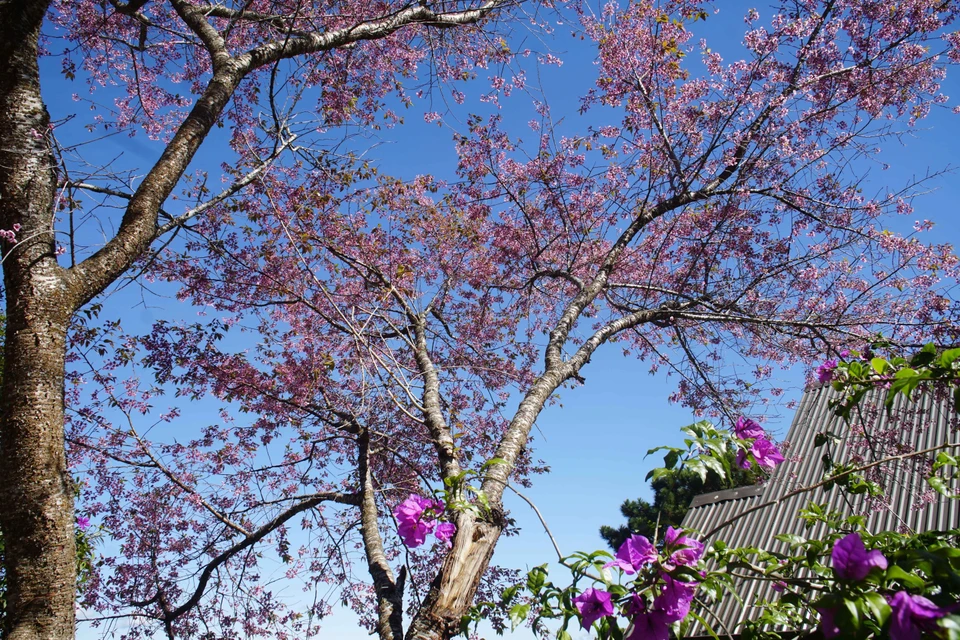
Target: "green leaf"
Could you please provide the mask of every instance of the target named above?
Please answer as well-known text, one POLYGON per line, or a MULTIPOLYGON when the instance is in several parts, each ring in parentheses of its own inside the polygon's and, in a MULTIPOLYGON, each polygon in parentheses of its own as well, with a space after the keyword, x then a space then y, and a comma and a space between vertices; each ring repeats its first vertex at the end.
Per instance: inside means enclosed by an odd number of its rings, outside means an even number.
POLYGON ((501 458, 490 458, 492 459, 485 461, 481 467, 481 470, 485 470, 492 466, 504 464, 506 463, 506 460, 501 458))
POLYGON ((706 467, 711 471, 712 471, 722 478, 726 478, 726 471, 722 462, 715 457, 711 456, 705 456, 700 459, 706 467))
POLYGON ((547 565, 545 564, 533 568, 527 575, 527 588, 533 595, 538 595, 545 583, 547 572, 547 565))
POLYGON ((940 619, 938 622, 941 629, 945 631, 947 640, 960 640, 960 615, 951 615, 940 619))
POLYGON ((530 608, 530 604, 516 604, 509 610, 509 616, 513 631, 518 626, 526 621, 530 608))
POLYGON ((716 640, 720 640, 718 636, 713 629, 704 619, 694 611, 690 611, 689 616, 694 619, 702 625, 704 631, 706 631, 708 635, 716 640))
POLYGON ((855 631, 859 629, 860 625, 860 616, 856 601, 851 600, 845 598, 841 601, 843 606, 837 611, 837 624, 842 629, 851 629, 855 631))
POLYGON ((935 471, 945 466, 960 466, 960 459, 943 451, 939 452, 935 460, 935 463, 932 468, 935 471))
POLYGON ((955 348, 946 350, 942 353, 939 359, 941 366, 948 368, 960 357, 960 348, 955 348))
POLYGON ((936 347, 931 343, 927 343, 921 350, 911 358, 910 363, 911 367, 922 367, 927 365, 933 361, 936 357, 936 347))
POLYGON ((871 360, 871 365, 875 372, 882 375, 889 366, 889 364, 885 358, 876 357, 871 360))
POLYGON ((675 450, 670 450, 664 457, 664 466, 668 469, 673 469, 676 465, 679 459, 679 452, 675 450))
POLYGON ((926 482, 936 491, 945 497, 954 498, 960 497, 952 491, 945 481, 940 477, 935 475, 925 478, 926 482))
POLYGON ((924 580, 920 577, 912 573, 909 573, 897 565, 892 565, 887 570, 885 575, 888 580, 896 580, 901 583, 904 587, 919 590, 924 588, 925 584, 924 580))
POLYGON ((652 470, 646 475, 645 479, 654 481, 664 476, 672 473, 671 470, 659 467, 652 470))
POLYGON ((837 443, 842 439, 831 431, 825 431, 823 432, 819 432, 816 434, 814 443, 815 447, 819 447, 828 442, 832 442, 837 443))
POLYGON ((876 592, 864 593, 864 603, 880 626, 884 624, 889 616, 891 611, 890 607, 885 598, 876 592))
POLYGON ((778 534, 773 537, 777 540, 783 542, 787 544, 791 547, 795 547, 800 546, 807 542, 807 540, 799 535, 791 534, 778 534))
POLYGON ((698 474, 702 482, 706 483, 708 472, 707 468, 700 460, 694 459, 695 460, 690 460, 686 463, 686 467, 691 471, 698 474))

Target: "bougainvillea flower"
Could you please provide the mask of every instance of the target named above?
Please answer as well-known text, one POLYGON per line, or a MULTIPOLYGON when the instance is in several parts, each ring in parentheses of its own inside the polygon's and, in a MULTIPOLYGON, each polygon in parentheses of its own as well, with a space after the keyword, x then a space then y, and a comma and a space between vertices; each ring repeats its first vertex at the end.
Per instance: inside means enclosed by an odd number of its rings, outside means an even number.
POLYGON ((745 417, 740 417, 735 425, 734 430, 736 437, 742 439, 752 439, 765 437, 765 432, 759 423, 745 417))
POLYGON ((428 534, 433 531, 436 524, 433 510, 436 505, 435 501, 412 494, 398 506, 394 512, 398 525, 398 533, 406 546, 413 549, 423 544, 428 534))
POLYGON ((766 469, 771 470, 784 461, 785 459, 775 444, 771 441, 764 438, 754 440, 751 450, 759 466, 766 469))
POLYGON ((421 520, 413 521, 405 520, 399 522, 398 533, 406 546, 410 548, 418 547, 424 543, 428 534, 432 531, 435 525, 435 521, 429 520, 421 520))
POLYGON ((737 450, 736 461, 739 466, 744 469, 748 469, 752 464, 748 457, 748 453, 752 454, 758 466, 768 470, 772 470, 785 460, 778 448, 773 442, 765 438, 758 438, 753 443, 749 451, 737 450))
POLYGON ((407 499, 400 503, 395 510, 395 514, 398 519, 404 518, 409 519, 419 519, 425 511, 434 509, 434 500, 425 498, 415 494, 411 494, 407 499))
POLYGON ((624 613, 629 616, 638 615, 645 612, 647 607, 645 599, 640 595, 636 593, 632 593, 629 602, 628 602, 624 613))
POLYGON ((604 617, 613 615, 614 610, 611 594, 603 590, 591 588, 588 588, 581 594, 573 598, 573 603, 580 614, 582 627, 584 629, 588 629, 598 620, 604 617))
POLYGON ((834 572, 840 579, 860 581, 864 579, 874 567, 881 569, 886 569, 888 565, 887 560, 879 550, 867 551, 858 533, 851 533, 835 543, 831 556, 834 572))
POLYGON ((434 533, 438 540, 445 543, 449 547, 453 546, 451 540, 456 531, 456 525, 449 522, 442 522, 437 525, 434 533))
POLYGON ((661 590, 661 594, 654 599, 654 609, 662 613, 663 620, 670 623, 682 620, 689 612, 691 604, 697 589, 697 583, 682 582, 674 579, 668 575, 663 575, 664 584, 661 590))
POLYGON ((657 558, 657 552, 654 546, 646 537, 638 535, 631 535, 618 549, 615 560, 605 564, 604 568, 616 566, 623 570, 626 574, 631 575, 637 572, 645 564, 654 562, 657 558))
POLYGON ((820 616, 820 623, 819 628, 825 639, 836 637, 840 634, 840 630, 835 621, 835 613, 834 609, 828 608, 816 608, 816 610, 820 616))
POLYGON ((663 613, 659 611, 653 611, 648 613, 646 612, 636 615, 633 620, 632 629, 626 637, 626 640, 669 640, 670 634, 670 625, 664 618, 663 613))
POLYGON ((890 636, 891 640, 919 640, 927 634, 933 633, 937 628, 936 620, 949 614, 953 608, 949 607, 939 607, 925 597, 901 591, 888 598, 891 610, 890 636))
POLYGON ((837 367, 837 360, 831 359, 826 361, 817 368, 816 373, 818 379, 820 383, 825 384, 831 381, 834 375, 834 371, 837 367))
POLYGON ((676 566, 688 566, 694 564, 699 560, 703 553, 704 548, 702 543, 694 539, 683 535, 682 529, 676 529, 671 526, 668 528, 664 538, 666 550, 677 549, 668 556, 668 562, 664 563, 664 567, 668 570, 672 570, 676 566))
POLYGON ((739 449, 736 454, 736 462, 738 466, 744 469, 749 469, 751 465, 746 451, 739 449))

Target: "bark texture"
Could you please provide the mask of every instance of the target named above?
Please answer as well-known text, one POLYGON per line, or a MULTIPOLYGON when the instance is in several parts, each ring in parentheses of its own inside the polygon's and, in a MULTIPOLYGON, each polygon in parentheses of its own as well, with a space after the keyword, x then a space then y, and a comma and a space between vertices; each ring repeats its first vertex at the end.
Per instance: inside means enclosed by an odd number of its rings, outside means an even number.
POLYGON ((0 229, 11 230, 19 223, 18 244, 4 243, 4 280, 7 309, 7 323, 3 378, 3 401, 0 415, 0 528, 4 533, 7 601, 4 637, 13 640, 55 640, 73 638, 75 622, 74 601, 76 578, 72 480, 67 469, 64 448, 64 406, 63 383, 66 328, 73 310, 63 271, 57 264, 52 226, 56 173, 48 132, 49 116, 41 100, 36 48, 46 2, 0 1, 0 141, 0 229))
POLYGON ((369 572, 373 580, 377 596, 378 621, 375 628, 380 640, 402 640, 403 595, 405 578, 405 568, 401 568, 399 580, 395 578, 385 553, 378 525, 378 508, 376 502, 376 489, 372 471, 369 464, 370 448, 370 435, 368 429, 361 429, 358 434, 359 453, 358 458, 358 468, 362 494, 361 503, 361 530, 369 572))
MULTIPOLYGON (((417 615, 411 623, 405 640, 446 640, 460 633, 460 621, 471 605, 483 575, 488 567, 503 527, 501 522, 478 520, 472 513, 462 513, 457 522, 457 533, 453 542, 453 548, 447 556, 417 615)), ((489 520, 501 520, 502 513, 497 509, 489 520)))

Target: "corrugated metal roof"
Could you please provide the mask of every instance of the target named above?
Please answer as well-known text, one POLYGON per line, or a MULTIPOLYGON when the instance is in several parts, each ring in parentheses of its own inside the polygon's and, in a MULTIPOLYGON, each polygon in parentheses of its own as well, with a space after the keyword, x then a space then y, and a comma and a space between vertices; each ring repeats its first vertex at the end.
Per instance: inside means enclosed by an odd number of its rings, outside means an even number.
MULTIPOLYGON (((885 501, 820 489, 787 497, 792 491, 817 484, 824 477, 821 459, 829 445, 815 448, 816 434, 829 431, 841 438, 831 449, 838 464, 852 460, 851 455, 864 464, 890 456, 890 448, 902 443, 901 452, 924 450, 949 441, 957 441, 960 425, 949 397, 937 398, 932 394, 918 395, 912 403, 899 396, 889 417, 882 407, 883 391, 877 391, 848 427, 827 404, 839 396, 829 387, 808 390, 804 395, 785 441, 787 459, 764 485, 707 494, 694 498, 682 526, 707 534, 740 515, 711 536, 710 541, 722 540, 732 547, 762 546, 773 552, 787 552, 787 545, 773 540, 774 534, 797 534, 809 539, 824 534, 822 525, 807 529, 796 513, 812 501, 848 515, 855 513, 867 516, 867 529, 873 533, 884 531, 920 531, 947 529, 960 525, 960 500, 951 500, 929 490, 920 471, 926 462, 920 456, 884 464, 869 470, 869 478, 885 488, 885 501), (768 503, 772 506, 749 511, 768 503)), ((771 581, 745 580, 737 585, 745 607, 730 596, 710 607, 706 617, 718 634, 736 634, 742 622, 759 614, 757 600, 773 601, 778 597, 771 581)), ((698 623, 688 633, 688 638, 707 634, 698 623)))

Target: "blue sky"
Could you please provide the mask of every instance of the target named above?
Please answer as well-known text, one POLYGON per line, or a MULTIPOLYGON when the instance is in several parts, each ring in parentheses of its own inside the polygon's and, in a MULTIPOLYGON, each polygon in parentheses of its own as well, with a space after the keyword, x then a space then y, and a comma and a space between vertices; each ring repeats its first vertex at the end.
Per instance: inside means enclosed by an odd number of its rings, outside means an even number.
MULTIPOLYGON (((597 531, 601 524, 620 524, 619 505, 625 498, 650 497, 643 476, 660 460, 643 456, 648 448, 678 441, 678 428, 696 420, 688 410, 666 402, 674 382, 662 375, 648 376, 646 365, 625 359, 613 348, 600 351, 583 373, 587 386, 562 392, 561 403, 547 408, 539 418, 535 435, 535 456, 548 462, 553 472, 535 479, 535 486, 524 493, 538 505, 564 553, 604 547, 597 531)), ((495 107, 472 100, 449 115, 445 126, 423 123, 422 112, 438 109, 439 96, 434 96, 434 105, 422 99, 405 111, 406 125, 380 132, 368 142, 383 142, 371 152, 384 172, 407 178, 426 173, 451 177, 456 158, 450 137, 470 113, 490 113, 495 107)), ((957 162, 957 146, 960 141, 960 117, 945 109, 937 111, 900 144, 888 141, 882 159, 891 165, 890 169, 871 168, 866 191, 896 188, 931 171, 940 171, 957 162)), ((545 67, 529 74, 529 83, 541 85, 553 117, 567 131, 583 130, 586 119, 578 114, 579 96, 592 85, 594 74, 590 47, 565 36, 567 25, 556 25, 559 38, 549 44, 565 63, 559 67, 545 67)), ((523 529, 522 536, 501 540, 495 561, 508 567, 527 568, 553 559, 553 548, 532 511, 519 499, 507 493, 506 505, 523 529)), ((937 223, 936 241, 955 242, 960 236, 956 203, 960 201, 960 186, 954 174, 933 181, 934 190, 915 202, 916 215, 894 222, 908 227, 914 219, 930 219, 937 223)), ((152 298, 146 307, 134 286, 108 299, 104 317, 125 316, 128 330, 145 329, 156 316, 180 314, 189 319, 197 310, 177 307, 173 298, 152 298)), ((742 28, 742 15, 748 4, 725 2, 722 11, 702 26, 729 60, 734 57, 742 28)), ((45 62, 44 91, 54 119, 64 116, 78 108, 68 97, 84 88, 64 80, 55 66, 45 62)), ((144 166, 155 158, 159 148, 142 137, 115 136, 100 161, 122 151, 122 163, 144 166)), ((533 142, 537 134, 523 125, 533 115, 528 96, 518 94, 502 102, 501 111, 516 134, 533 142)), ((355 639, 369 638, 365 631, 356 629, 351 612, 339 611, 327 622, 321 637, 355 639)), ((194 164, 216 171, 225 149, 222 134, 207 140, 194 164)), ((789 397, 798 398, 803 371, 776 372, 789 397)), ((785 433, 792 413, 786 411, 769 423, 774 433, 785 433)), ((482 77, 465 89, 477 95, 486 85, 482 77)), ((958 82, 949 80, 947 93, 960 94, 958 82)), ((84 631, 78 638, 99 638, 99 633, 84 631)))

